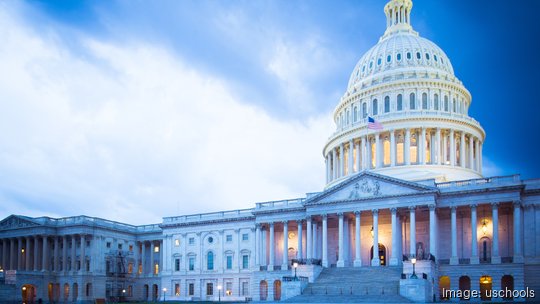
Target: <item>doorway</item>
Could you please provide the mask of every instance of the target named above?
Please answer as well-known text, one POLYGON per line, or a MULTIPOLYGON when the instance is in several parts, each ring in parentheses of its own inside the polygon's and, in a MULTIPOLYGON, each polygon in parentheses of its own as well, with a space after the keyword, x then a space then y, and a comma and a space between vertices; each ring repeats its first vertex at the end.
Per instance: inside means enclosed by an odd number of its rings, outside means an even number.
MULTIPOLYGON (((386 266, 386 249, 384 245, 380 243, 378 245, 378 254, 381 266, 386 266)), ((374 259, 373 258, 373 245, 370 250, 370 260, 374 259)))

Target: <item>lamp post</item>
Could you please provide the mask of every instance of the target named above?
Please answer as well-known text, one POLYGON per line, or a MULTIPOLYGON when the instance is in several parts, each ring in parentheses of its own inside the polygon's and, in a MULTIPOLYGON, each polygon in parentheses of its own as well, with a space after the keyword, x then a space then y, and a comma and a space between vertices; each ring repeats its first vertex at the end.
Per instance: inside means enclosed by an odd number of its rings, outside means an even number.
POLYGON ((166 294, 167 288, 163 287, 165 288, 162 288, 163 294, 163 300, 165 303, 166 298, 166 294))
POLYGON ((293 265, 295 272, 295 274, 294 279, 297 280, 297 271, 298 263, 296 262, 294 262, 293 265))
POLYGON ((415 271, 416 258, 412 258, 411 261, 413 268, 413 274, 411 275, 411 279, 416 279, 417 277, 415 271))
POLYGON ((221 294, 222 286, 220 285, 218 285, 218 302, 222 301, 221 300, 221 294))

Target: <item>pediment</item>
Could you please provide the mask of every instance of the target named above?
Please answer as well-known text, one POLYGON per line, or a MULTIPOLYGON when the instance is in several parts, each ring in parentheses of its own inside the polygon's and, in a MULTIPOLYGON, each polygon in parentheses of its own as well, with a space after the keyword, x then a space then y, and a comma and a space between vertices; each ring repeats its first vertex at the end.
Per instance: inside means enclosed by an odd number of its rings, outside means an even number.
POLYGON ((362 172, 340 183, 309 199, 305 204, 316 204, 328 202, 362 200, 382 198, 387 197, 411 195, 432 192, 437 190, 431 187, 416 183, 402 180, 370 172, 362 172))
POLYGON ((11 215, 0 222, 0 229, 7 229, 22 228, 27 227, 38 226, 40 225, 30 220, 20 216, 15 215, 11 215))

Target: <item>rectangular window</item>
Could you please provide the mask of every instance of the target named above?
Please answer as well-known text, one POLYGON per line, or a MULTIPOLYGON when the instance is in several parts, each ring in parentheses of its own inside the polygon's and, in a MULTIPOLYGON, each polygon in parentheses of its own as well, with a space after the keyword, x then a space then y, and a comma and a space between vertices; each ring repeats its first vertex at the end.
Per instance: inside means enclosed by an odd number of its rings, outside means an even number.
POLYGON ((231 268, 232 270, 233 259, 234 258, 230 255, 229 254, 226 258, 226 268, 230 270, 231 268))
POLYGON ((179 239, 175 239, 175 245, 176 247, 180 246, 180 240, 179 239))
POLYGON ((141 274, 142 274, 142 264, 139 264, 138 267, 138 273, 141 274))
POLYGON ((128 274, 132 274, 133 270, 133 263, 129 263, 128 266, 128 274))
POLYGON ((132 252, 133 252, 133 245, 129 245, 129 251, 132 252))
POLYGON ((242 258, 242 268, 245 269, 249 268, 249 256, 247 255, 243 255, 242 258))
POLYGON ((242 235, 242 240, 244 241, 248 241, 249 239, 249 234, 245 233, 243 234, 242 235))
POLYGON ((189 257, 189 270, 192 271, 194 270, 195 262, 195 258, 193 257, 189 257))
POLYGON ((195 241, 196 240, 192 237, 190 237, 188 243, 189 241, 189 245, 194 245, 195 241))
POLYGON ((158 253, 160 249, 159 246, 155 245, 157 246, 154 246, 154 252, 157 253, 158 253))
POLYGON ((154 268, 154 275, 157 275, 159 272, 159 264, 157 263, 155 263, 154 268))
MULTIPOLYGON (((106 245, 107 248, 111 248, 111 243, 109 242, 107 242, 106 245)), ((69 248, 71 248, 71 245, 69 245, 69 248)))
POLYGON ((213 295, 213 283, 207 283, 206 288, 206 295, 211 296, 213 295))
POLYGON ((176 283, 175 286, 175 296, 180 296, 180 284, 176 283))
POLYGON ((242 296, 247 296, 249 295, 249 291, 248 282, 244 281, 243 283, 242 281, 242 296))
POLYGON ((188 288, 188 294, 189 296, 193 296, 194 294, 194 283, 189 283, 188 288))
POLYGON ((225 295, 229 296, 232 295, 232 282, 226 282, 225 295))
POLYGON ((181 259, 177 258, 175 260, 175 271, 180 271, 180 260, 181 259))
POLYGON ((232 242, 232 236, 233 235, 230 234, 226 235, 226 242, 232 242))
POLYGON ((122 244, 118 244, 118 249, 121 250, 122 248, 122 244))

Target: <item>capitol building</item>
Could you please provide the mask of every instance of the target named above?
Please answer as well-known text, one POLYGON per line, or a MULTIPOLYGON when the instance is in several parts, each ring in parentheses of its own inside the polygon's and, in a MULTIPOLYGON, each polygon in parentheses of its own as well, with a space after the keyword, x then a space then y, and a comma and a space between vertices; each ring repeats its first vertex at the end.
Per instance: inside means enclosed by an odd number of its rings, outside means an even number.
POLYGON ((0 221, 0 302, 91 303, 95 301, 188 300, 234 301, 349 302, 518 301, 533 300, 534 292, 540 292, 540 179, 524 180, 519 175, 488 177, 482 175, 482 149, 486 134, 480 123, 470 116, 471 94, 456 76, 450 60, 442 49, 416 32, 411 25, 412 0, 391 0, 384 7, 386 30, 375 45, 362 56, 352 71, 347 87, 333 113, 335 129, 322 149, 326 173, 326 187, 301 198, 257 203, 247 209, 164 217, 161 223, 138 226, 85 216, 58 218, 12 215, 0 221))

